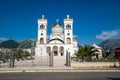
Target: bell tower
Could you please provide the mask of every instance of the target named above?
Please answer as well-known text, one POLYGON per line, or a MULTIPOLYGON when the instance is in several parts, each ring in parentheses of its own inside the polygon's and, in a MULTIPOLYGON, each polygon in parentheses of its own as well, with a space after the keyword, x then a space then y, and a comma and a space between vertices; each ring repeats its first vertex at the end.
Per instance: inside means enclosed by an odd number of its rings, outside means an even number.
POLYGON ((73 41, 73 37, 72 39, 73 35, 73 19, 71 19, 69 15, 66 16, 68 17, 64 19, 64 38, 65 44, 71 44, 73 41))
POLYGON ((36 43, 41 44, 46 44, 47 42, 47 19, 44 18, 44 16, 43 14, 41 19, 38 19, 38 42, 36 43))

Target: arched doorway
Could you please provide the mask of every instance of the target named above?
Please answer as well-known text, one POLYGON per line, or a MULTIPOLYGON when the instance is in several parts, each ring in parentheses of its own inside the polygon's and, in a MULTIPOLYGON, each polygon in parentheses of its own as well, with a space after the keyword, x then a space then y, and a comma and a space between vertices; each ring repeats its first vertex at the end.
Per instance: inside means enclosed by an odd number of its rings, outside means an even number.
POLYGON ((44 39, 42 38, 40 38, 40 44, 43 44, 44 43, 44 39))
POLYGON ((59 50, 60 50, 59 53, 60 51, 60 56, 64 56, 64 47, 62 45, 59 50))
POLYGON ((51 51, 51 47, 49 45, 47 48, 47 54, 50 55, 51 51))
POLYGON ((53 50, 54 56, 58 56, 58 47, 57 46, 53 46, 53 50))

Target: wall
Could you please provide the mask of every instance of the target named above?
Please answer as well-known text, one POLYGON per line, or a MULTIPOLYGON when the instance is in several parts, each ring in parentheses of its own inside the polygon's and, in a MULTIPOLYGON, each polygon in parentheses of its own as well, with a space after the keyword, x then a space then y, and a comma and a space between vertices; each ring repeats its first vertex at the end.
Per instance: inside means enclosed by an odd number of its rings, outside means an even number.
MULTIPOLYGON (((114 66, 114 62, 72 62, 71 65, 73 67, 107 67, 114 66)), ((115 62, 116 66, 119 66, 119 62, 115 62)))

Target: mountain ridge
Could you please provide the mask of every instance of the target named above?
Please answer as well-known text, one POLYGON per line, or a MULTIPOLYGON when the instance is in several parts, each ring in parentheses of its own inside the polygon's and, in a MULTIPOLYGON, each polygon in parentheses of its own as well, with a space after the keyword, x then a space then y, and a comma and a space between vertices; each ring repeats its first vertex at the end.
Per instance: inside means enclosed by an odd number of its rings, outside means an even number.
POLYGON ((113 52, 115 47, 116 47, 120 46, 120 38, 116 38, 112 39, 109 39, 105 40, 98 44, 98 46, 100 46, 103 50, 104 51, 112 51, 113 52))

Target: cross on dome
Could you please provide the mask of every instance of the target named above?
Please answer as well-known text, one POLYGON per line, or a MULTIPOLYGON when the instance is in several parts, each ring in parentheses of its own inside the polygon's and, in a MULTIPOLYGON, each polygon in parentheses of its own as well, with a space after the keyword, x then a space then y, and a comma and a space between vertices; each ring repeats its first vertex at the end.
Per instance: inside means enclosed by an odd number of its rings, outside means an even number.
POLYGON ((68 20, 70 16, 68 14, 67 16, 68 20))
POLYGON ((42 15, 42 19, 44 19, 44 15, 42 15))
POLYGON ((57 24, 59 21, 57 18, 56 20, 57 24))

